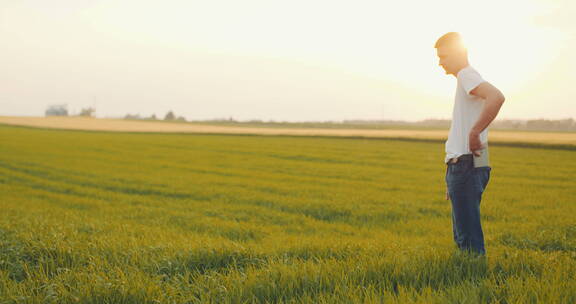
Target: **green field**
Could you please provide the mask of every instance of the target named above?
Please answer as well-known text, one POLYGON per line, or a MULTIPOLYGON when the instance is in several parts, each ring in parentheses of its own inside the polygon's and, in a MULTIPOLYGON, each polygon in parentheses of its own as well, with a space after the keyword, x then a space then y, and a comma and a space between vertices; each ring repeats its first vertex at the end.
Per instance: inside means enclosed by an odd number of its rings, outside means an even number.
POLYGON ((492 176, 481 205, 487 253, 486 260, 458 253, 453 243, 449 201, 444 200, 443 143, 393 140, 298 137, 111 133, 33 129, 0 125, 0 303, 413 303, 576 303, 576 150, 491 146, 492 176))

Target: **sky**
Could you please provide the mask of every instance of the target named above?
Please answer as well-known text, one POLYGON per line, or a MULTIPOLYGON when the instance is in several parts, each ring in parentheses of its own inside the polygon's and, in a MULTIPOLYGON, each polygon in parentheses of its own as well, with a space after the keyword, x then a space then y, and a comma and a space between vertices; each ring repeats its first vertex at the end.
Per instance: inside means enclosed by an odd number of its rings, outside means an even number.
POLYGON ((451 117, 456 81, 439 66, 434 43, 443 33, 455 31, 461 34, 468 49, 470 63, 488 81, 500 89, 507 98, 497 119, 555 119, 576 118, 576 88, 574 84, 576 67, 576 3, 572 1, 549 0, 495 1, 385 1, 255 0, 231 1, 162 0, 0 0, 0 116, 42 116, 49 105, 66 103, 73 114, 85 107, 96 107, 96 117, 121 117, 128 113, 163 117, 168 110, 192 120, 231 118, 239 120, 312 121, 335 121, 353 119, 400 120, 447 119, 451 117))

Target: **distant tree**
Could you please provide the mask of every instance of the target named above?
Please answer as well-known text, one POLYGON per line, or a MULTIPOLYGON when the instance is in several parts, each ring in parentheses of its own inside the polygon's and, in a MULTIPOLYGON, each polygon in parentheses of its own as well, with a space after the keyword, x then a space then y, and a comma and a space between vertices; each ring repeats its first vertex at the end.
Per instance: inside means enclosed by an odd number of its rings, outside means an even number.
POLYGON ((165 115, 164 120, 175 120, 175 116, 173 112, 171 111, 170 111, 165 115))
POLYGON ((179 116, 179 117, 175 119, 178 121, 184 121, 185 122, 186 121, 185 117, 181 116, 179 116))
POLYGON ((88 108, 83 108, 78 115, 79 116, 89 117, 93 117, 95 112, 95 109, 90 107, 88 108))
POLYGON ((127 115, 123 118, 125 119, 133 119, 135 120, 142 119, 139 114, 131 115, 133 114, 126 114, 127 115))
POLYGON ((153 114, 148 118, 146 119, 150 120, 157 120, 157 118, 155 114, 153 114))

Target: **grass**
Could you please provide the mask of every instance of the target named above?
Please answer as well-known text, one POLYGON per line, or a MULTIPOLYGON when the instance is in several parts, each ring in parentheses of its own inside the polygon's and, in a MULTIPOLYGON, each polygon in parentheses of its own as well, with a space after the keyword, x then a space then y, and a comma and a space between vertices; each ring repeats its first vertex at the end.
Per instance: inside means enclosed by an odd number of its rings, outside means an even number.
POLYGON ((451 236, 450 205, 444 198, 443 144, 436 142, 337 138, 163 134, 140 134, 69 131, 0 126, 0 303, 442 303, 576 303, 576 208, 575 151, 537 147, 491 146, 492 176, 481 204, 488 257, 483 259, 456 252, 451 236))
MULTIPOLYGON (((433 141, 444 143, 449 132, 445 129, 439 129, 419 127, 402 128, 398 126, 388 126, 384 129, 375 129, 371 127, 360 125, 346 129, 340 128, 343 124, 326 123, 326 127, 322 127, 322 124, 310 124, 310 128, 298 123, 274 123, 270 126, 266 123, 259 124, 229 122, 223 123, 216 122, 208 124, 193 122, 185 122, 171 123, 163 121, 158 121, 110 119, 99 119, 83 117, 0 117, 0 124, 13 125, 64 130, 77 130, 102 132, 106 131, 142 133, 201 134, 222 135, 243 134, 247 135, 302 136, 324 137, 367 138, 377 138, 433 141)), ((501 131, 493 129, 490 133, 490 145, 500 145, 549 148, 556 149, 576 150, 576 132, 501 131)))

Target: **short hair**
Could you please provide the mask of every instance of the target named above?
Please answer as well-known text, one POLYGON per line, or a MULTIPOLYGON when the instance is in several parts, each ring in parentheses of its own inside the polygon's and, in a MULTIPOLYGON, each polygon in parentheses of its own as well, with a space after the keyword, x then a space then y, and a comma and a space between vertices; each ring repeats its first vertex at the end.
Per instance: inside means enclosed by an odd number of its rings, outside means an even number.
POLYGON ((449 32, 440 37, 436 42, 434 48, 438 48, 441 46, 455 47, 459 47, 463 48, 462 38, 461 37, 459 33, 455 32, 449 32))

